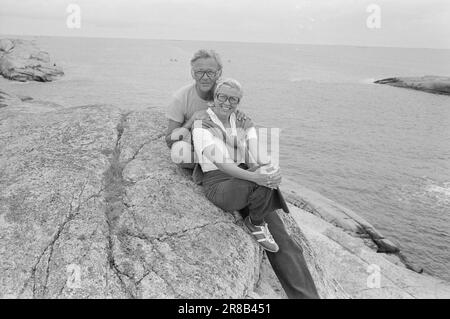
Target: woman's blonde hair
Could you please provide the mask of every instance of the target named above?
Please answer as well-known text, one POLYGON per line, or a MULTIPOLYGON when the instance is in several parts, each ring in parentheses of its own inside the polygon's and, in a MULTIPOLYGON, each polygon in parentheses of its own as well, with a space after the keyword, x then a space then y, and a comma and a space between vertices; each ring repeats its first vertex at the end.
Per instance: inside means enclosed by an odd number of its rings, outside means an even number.
POLYGON ((232 78, 222 78, 218 80, 217 80, 214 92, 215 95, 221 87, 225 85, 231 88, 237 89, 239 92, 241 97, 243 96, 243 92, 242 85, 236 80, 232 78))

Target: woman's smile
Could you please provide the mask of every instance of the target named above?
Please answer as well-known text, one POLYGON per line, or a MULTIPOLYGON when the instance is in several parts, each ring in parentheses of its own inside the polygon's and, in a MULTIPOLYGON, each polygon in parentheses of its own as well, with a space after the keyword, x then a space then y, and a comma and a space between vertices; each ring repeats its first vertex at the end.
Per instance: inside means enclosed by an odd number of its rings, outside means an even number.
POLYGON ((239 101, 241 97, 241 93, 238 89, 225 86, 221 86, 217 91, 215 95, 214 106, 213 111, 219 115, 223 118, 227 118, 230 114, 236 110, 239 104, 239 101))
POLYGON ((234 108, 230 105, 221 104, 219 105, 222 110, 225 111, 229 111, 233 109, 234 108))

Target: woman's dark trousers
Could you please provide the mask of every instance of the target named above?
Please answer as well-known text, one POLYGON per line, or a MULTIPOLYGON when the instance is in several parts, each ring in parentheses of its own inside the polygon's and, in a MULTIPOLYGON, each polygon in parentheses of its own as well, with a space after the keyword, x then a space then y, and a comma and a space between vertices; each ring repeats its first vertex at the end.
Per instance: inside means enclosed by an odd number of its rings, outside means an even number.
POLYGON ((303 251, 299 244, 289 235, 281 219, 275 210, 281 208, 287 210, 286 205, 280 191, 261 186, 249 181, 234 178, 218 170, 204 173, 203 180, 203 184, 207 198, 217 206, 228 212, 240 211, 244 218, 249 214, 251 218, 257 219, 263 217, 274 239, 279 247, 279 251, 275 253, 265 251, 272 266, 272 267, 288 297, 292 299, 312 299, 319 298, 316 288, 303 255, 303 251))

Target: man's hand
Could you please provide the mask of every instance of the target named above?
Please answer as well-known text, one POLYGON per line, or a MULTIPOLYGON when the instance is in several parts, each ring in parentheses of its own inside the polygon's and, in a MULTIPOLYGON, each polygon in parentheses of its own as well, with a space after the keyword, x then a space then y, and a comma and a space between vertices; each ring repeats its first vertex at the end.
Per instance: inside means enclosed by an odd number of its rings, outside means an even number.
POLYGON ((171 135, 174 130, 181 127, 182 125, 182 123, 169 119, 168 121, 168 125, 165 138, 166 143, 169 148, 171 148, 174 142, 171 138, 171 135))
POLYGON ((205 120, 209 118, 209 116, 206 110, 199 110, 201 111, 196 111, 192 116, 183 126, 184 128, 191 129, 193 125, 193 123, 197 120, 205 120))
POLYGON ((199 110, 201 111, 196 111, 191 118, 193 121, 198 120, 205 120, 209 118, 209 116, 206 110, 199 110))
POLYGON ((181 127, 173 130, 171 134, 171 141, 175 141, 184 140, 190 133, 191 132, 187 129, 183 127, 181 127))

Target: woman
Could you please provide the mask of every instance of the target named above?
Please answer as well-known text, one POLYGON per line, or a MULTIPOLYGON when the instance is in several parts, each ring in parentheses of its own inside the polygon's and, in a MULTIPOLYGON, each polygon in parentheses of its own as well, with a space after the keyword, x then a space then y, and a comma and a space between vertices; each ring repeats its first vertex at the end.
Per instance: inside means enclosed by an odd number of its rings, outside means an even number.
POLYGON ((257 151, 257 138, 256 129, 250 121, 236 121, 235 112, 243 96, 241 85, 234 79, 224 79, 217 82, 214 94, 214 102, 207 111, 210 119, 195 121, 193 129, 194 148, 204 174, 202 181, 207 198, 216 205, 226 211, 237 211, 248 210, 248 215, 245 219, 244 223, 252 235, 263 248, 271 252, 277 252, 279 248, 271 235, 264 218, 276 210, 282 208, 285 212, 289 211, 278 187, 281 181, 281 173, 261 158, 257 151))

